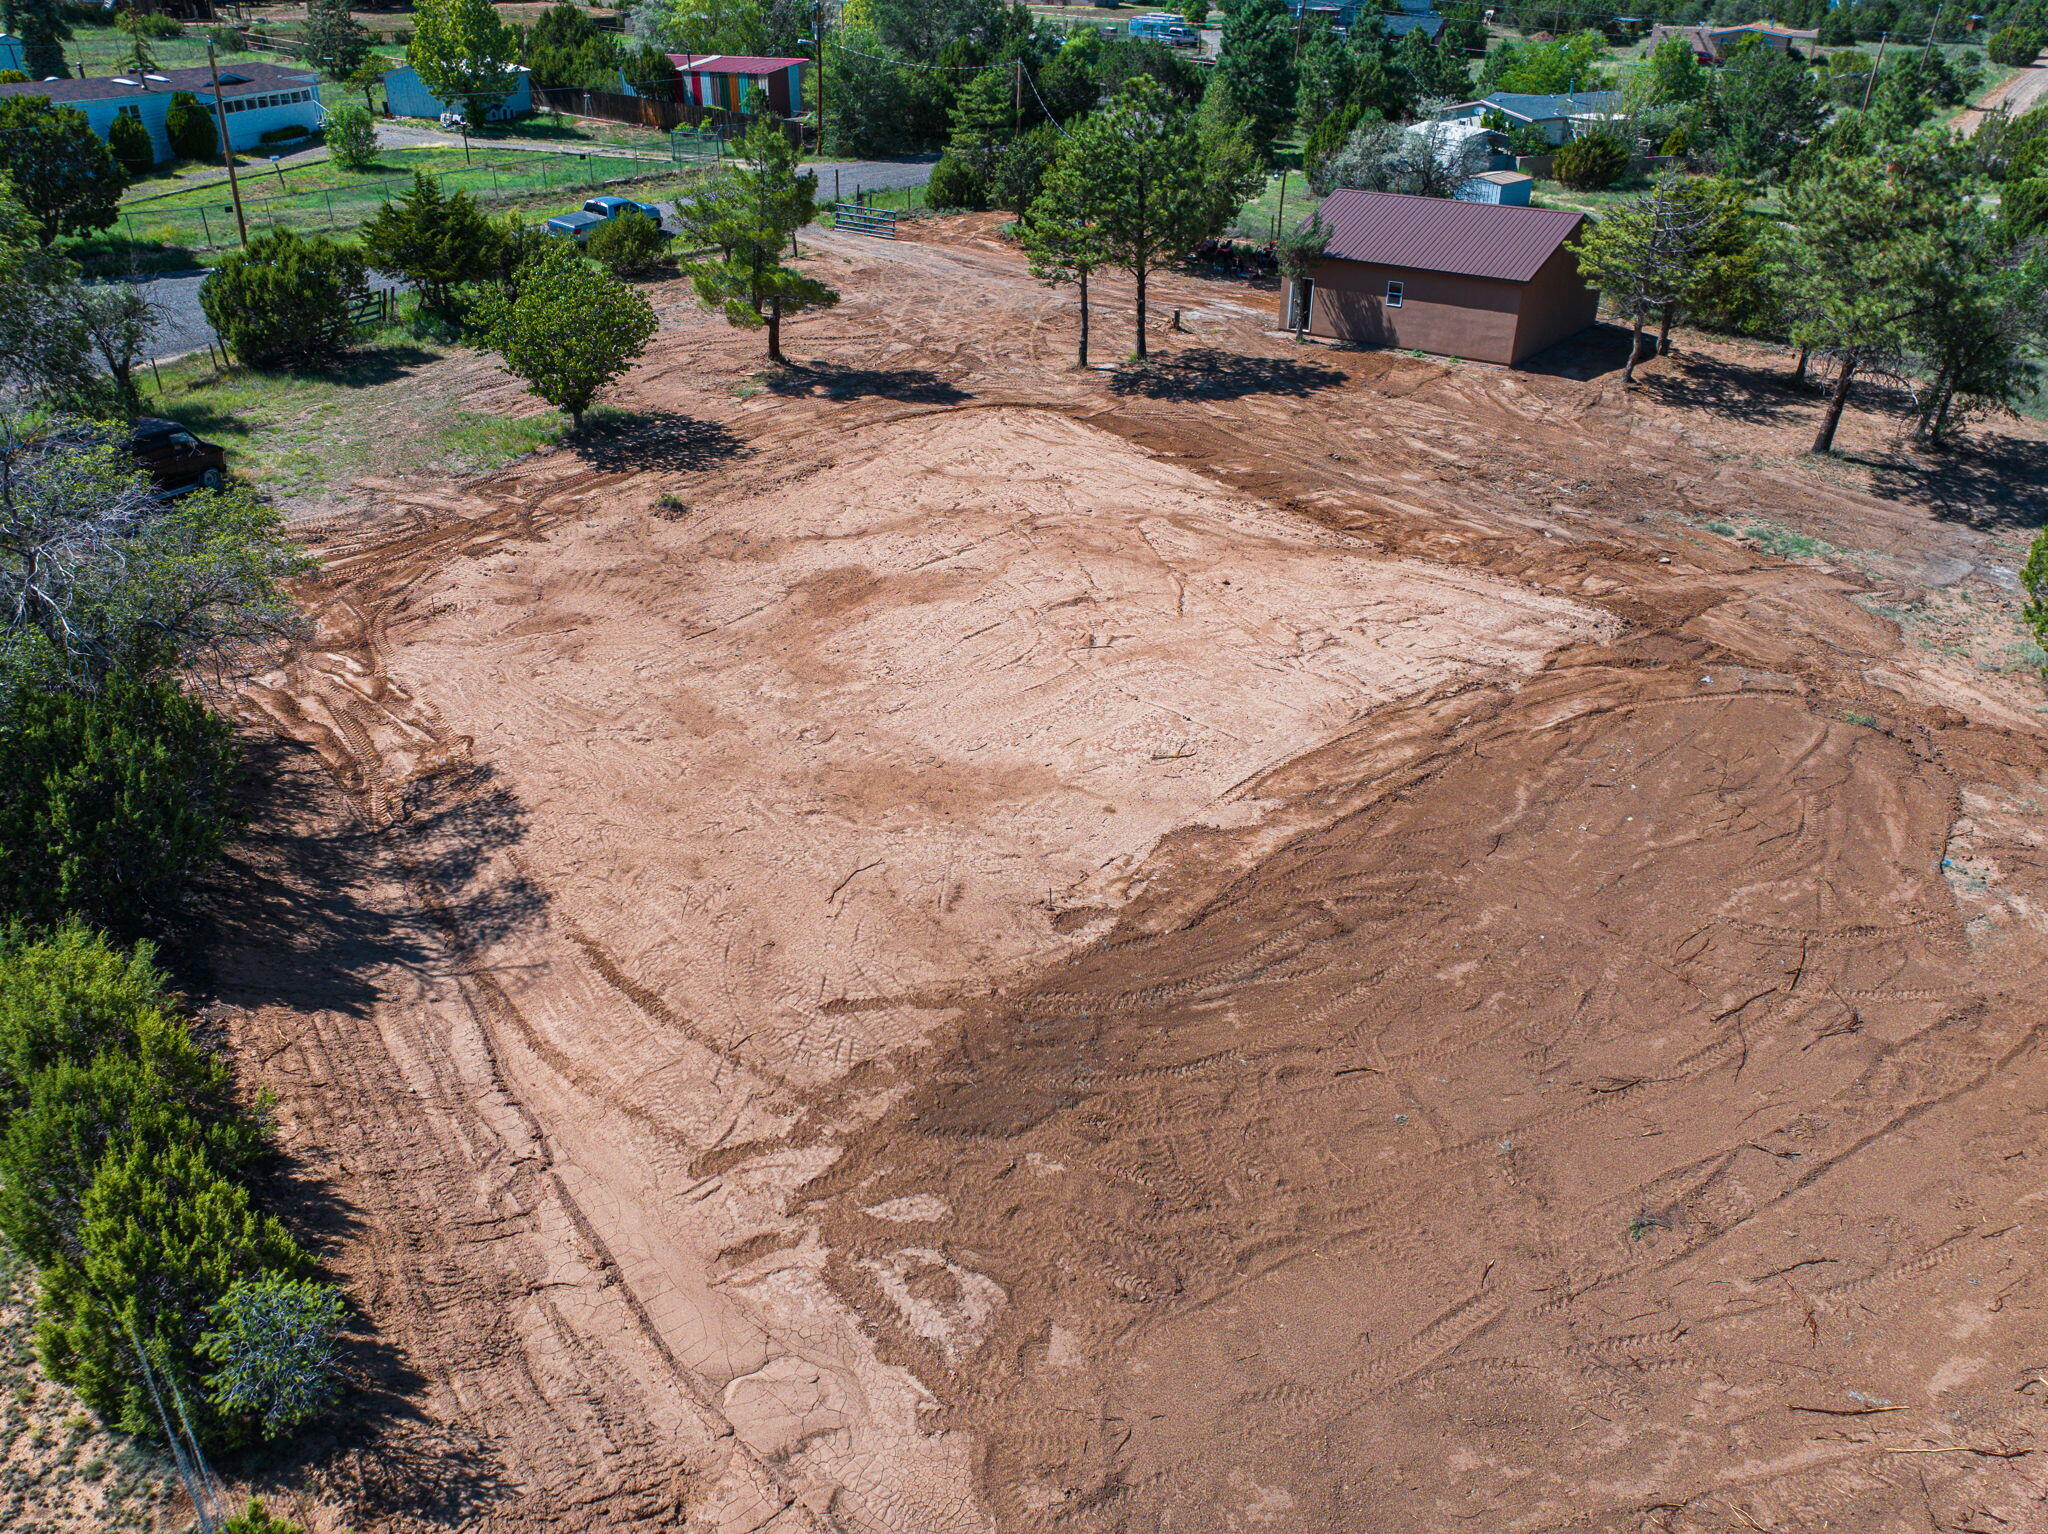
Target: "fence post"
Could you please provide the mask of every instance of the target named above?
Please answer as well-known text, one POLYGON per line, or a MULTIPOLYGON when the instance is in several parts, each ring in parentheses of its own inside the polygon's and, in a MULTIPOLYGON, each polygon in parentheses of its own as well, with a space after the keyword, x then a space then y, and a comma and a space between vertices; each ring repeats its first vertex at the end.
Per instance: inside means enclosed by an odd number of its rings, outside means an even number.
POLYGON ((330 216, 330 230, 338 230, 338 219, 332 203, 331 191, 323 193, 330 216))
MULTIPOLYGON (((210 225, 205 208, 201 206, 199 210, 202 221, 202 226, 206 248, 211 248, 213 243, 210 229, 210 225)), ((132 220, 131 222, 131 234, 132 232, 132 220)))

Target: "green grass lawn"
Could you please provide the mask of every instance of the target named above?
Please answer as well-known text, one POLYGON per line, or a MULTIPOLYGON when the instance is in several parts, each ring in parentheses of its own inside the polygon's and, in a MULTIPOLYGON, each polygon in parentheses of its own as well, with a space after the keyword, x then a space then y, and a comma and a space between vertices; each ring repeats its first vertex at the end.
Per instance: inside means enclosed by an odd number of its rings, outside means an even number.
MULTIPOLYGON (((416 170, 438 177, 447 191, 463 190, 493 209, 520 208, 542 216, 572 209, 604 186, 628 185, 647 201, 673 197, 703 172, 682 170, 603 157, 527 152, 493 154, 474 146, 405 148, 383 152, 372 169, 348 173, 325 159, 276 170, 262 161, 241 172, 243 211, 251 231, 282 226, 304 233, 350 233, 372 217, 387 200, 405 193, 416 170)), ((231 193, 224 180, 181 189, 160 177, 144 198, 127 200, 117 227, 93 238, 65 241, 66 252, 93 273, 186 269, 239 244, 231 193)))
POLYGON ((1224 231, 1227 237, 1263 243, 1275 238, 1276 218, 1281 218, 1288 227, 1295 225, 1311 211, 1316 200, 1304 176, 1298 171, 1289 169, 1282 174, 1270 175, 1264 189, 1241 208, 1231 226, 1224 231))
POLYGON ((286 504, 310 501, 354 477, 481 473, 560 440, 567 419, 552 410, 513 417, 462 409, 463 390, 436 386, 423 374, 466 350, 458 344, 422 338, 404 323, 368 335, 358 349, 332 366, 303 372, 262 372, 238 367, 219 372, 204 356, 172 364, 142 378, 144 411, 176 420, 228 449, 231 470, 286 504))

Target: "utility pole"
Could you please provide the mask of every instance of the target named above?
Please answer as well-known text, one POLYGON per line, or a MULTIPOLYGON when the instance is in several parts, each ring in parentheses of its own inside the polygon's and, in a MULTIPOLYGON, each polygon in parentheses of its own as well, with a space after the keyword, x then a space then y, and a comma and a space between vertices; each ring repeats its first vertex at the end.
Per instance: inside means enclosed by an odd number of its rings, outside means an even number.
POLYGON ((1021 100, 1023 65, 1021 59, 1013 61, 1013 139, 1018 136, 1021 128, 1021 100))
POLYGON ((1924 63, 1934 43, 1941 18, 1946 9, 1946 0, 1943 1, 1930 24, 1930 31, 1921 55, 1921 62, 1924 63))
POLYGON ((241 244, 246 247, 248 240, 245 217, 236 172, 233 149, 230 142, 222 97, 214 46, 210 41, 207 48, 209 69, 211 73, 216 120, 220 136, 221 148, 231 190, 241 244))
POLYGON ((1875 62, 1866 80, 1866 90, 1861 104, 1863 111, 1868 109, 1877 76, 1880 71, 1889 36, 1888 31, 1881 33, 1880 48, 1875 62))
POLYGON ((823 156, 827 105, 826 82, 826 0, 817 0, 818 108, 817 153, 823 156))

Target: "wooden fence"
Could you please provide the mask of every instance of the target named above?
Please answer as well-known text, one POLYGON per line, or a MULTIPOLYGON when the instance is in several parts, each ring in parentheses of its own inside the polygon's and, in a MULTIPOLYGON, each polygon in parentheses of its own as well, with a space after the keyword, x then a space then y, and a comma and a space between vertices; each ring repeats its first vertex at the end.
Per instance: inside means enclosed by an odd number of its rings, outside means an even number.
MULTIPOLYGON (((756 119, 722 109, 646 96, 571 87, 536 87, 532 93, 538 108, 571 116, 642 125, 667 131, 682 127, 714 130, 728 137, 743 133, 756 119)), ((792 119, 771 119, 779 122, 793 144, 802 145, 803 123, 792 119)))

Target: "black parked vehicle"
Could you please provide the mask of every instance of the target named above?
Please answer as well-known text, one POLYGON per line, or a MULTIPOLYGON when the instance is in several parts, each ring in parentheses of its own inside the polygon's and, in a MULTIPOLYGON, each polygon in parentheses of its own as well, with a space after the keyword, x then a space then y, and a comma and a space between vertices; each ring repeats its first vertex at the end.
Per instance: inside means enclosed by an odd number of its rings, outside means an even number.
POLYGON ((139 418, 132 425, 128 446, 138 468, 148 474, 158 491, 179 494, 195 488, 220 489, 227 481, 225 450, 218 444, 201 439, 177 422, 154 418, 139 418))

